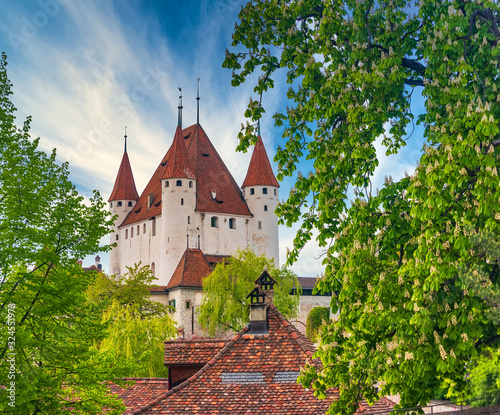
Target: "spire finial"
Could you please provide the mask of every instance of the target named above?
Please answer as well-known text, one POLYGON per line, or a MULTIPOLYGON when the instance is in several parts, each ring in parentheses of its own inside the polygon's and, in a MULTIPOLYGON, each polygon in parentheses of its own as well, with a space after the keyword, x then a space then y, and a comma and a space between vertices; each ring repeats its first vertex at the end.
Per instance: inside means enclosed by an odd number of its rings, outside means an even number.
POLYGON ((199 86, 200 78, 198 78, 197 89, 197 119, 197 123, 199 126, 199 103, 200 99, 199 92, 199 86))
POLYGON ((124 144, 124 151, 126 154, 127 150, 127 127, 125 126, 124 144))
POLYGON ((182 101, 182 90, 179 86, 178 88, 179 92, 179 97, 178 116, 178 127, 179 125, 182 129, 182 108, 183 110, 182 101))

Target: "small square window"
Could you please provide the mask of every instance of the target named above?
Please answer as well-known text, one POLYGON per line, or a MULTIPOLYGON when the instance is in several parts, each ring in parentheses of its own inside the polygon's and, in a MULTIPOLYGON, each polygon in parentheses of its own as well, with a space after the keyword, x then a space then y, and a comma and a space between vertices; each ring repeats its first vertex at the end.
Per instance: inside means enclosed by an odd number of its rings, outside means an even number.
POLYGON ((191 306, 191 301, 186 301, 186 307, 188 310, 191 306))
POLYGON ((176 182, 176 186, 180 187, 181 185, 182 187, 182 180, 177 180, 176 182))
POLYGON ((216 228, 218 228, 218 217, 213 216, 212 218, 211 216, 211 227, 216 228))
POLYGON ((232 229, 236 229, 235 219, 234 218, 230 218, 229 221, 229 228, 232 229))
POLYGON ((255 191, 254 187, 253 189, 252 187, 250 190, 250 195, 254 195, 255 191))
POLYGON ((267 194, 267 188, 263 188, 262 191, 263 194, 267 194))

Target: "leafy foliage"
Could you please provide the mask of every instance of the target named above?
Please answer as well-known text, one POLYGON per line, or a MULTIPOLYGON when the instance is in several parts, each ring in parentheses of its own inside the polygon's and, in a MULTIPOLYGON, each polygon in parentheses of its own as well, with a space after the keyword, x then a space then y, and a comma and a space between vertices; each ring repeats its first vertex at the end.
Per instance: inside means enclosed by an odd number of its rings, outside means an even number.
MULTIPOLYGON (((403 408, 427 403, 444 379, 453 380, 457 391, 465 388, 466 363, 500 340, 499 326, 493 319, 495 304, 479 285, 464 276, 473 275, 494 293, 498 291, 499 277, 498 258, 475 239, 477 234, 497 239, 500 233, 500 190, 498 176, 500 154, 499 103, 500 29, 498 2, 461 0, 381 1, 252 0, 242 9, 232 42, 241 52, 227 52, 224 66, 233 70, 232 85, 239 86, 254 72, 260 73, 254 89, 261 99, 251 102, 245 115, 255 121, 263 115, 262 94, 273 85, 278 69, 284 69, 290 87, 286 94, 291 104, 285 113, 274 114, 275 124, 284 127, 283 142, 277 150, 278 179, 292 175, 303 156, 315 163, 313 173, 299 177, 286 202, 277 206, 281 224, 302 223, 288 261, 293 261, 316 229, 318 244, 327 247, 325 276, 320 288, 336 293, 333 312, 339 312, 339 320, 321 331, 323 347, 318 353, 325 367, 319 373, 311 369, 302 376, 303 384, 314 387, 321 397, 331 385, 340 389, 340 399, 332 404, 331 413, 354 413, 362 396, 370 400, 378 398, 374 385, 382 381, 379 395, 400 393, 403 408), (394 183, 389 177, 380 193, 372 192, 371 179, 378 162, 374 143, 380 138, 389 156, 404 146, 415 119, 424 126, 425 146, 414 173, 394 183), (417 94, 426 101, 422 114, 413 114, 410 100, 417 94), (353 191, 357 199, 348 204, 348 192, 353 191)), ((240 131, 240 149, 245 149, 255 139, 251 125, 240 131)))
POLYGON ((480 406, 500 404, 500 350, 488 351, 484 353, 477 361, 477 365, 472 370, 469 378, 471 391, 472 406, 480 406))
POLYGON ((18 414, 50 413, 71 414, 101 414, 105 406, 111 413, 121 413, 124 408, 122 403, 109 394, 104 382, 122 376, 123 365, 116 365, 116 357, 111 353, 99 354, 93 344, 104 337, 105 330, 99 309, 87 303, 84 292, 96 277, 95 273, 85 273, 75 260, 107 248, 99 248, 99 240, 108 233, 111 221, 98 192, 86 204, 69 179, 68 164, 57 165, 55 151, 48 155, 38 149, 39 139, 30 140, 30 119, 26 120, 22 128, 15 125, 15 110, 9 98, 12 93, 6 70, 6 58, 3 54, 0 63, 0 246, 0 299, 2 342, 0 346, 0 384, 14 388, 14 392, 0 393, 0 406, 4 412, 18 414))
POLYGON ((108 277, 102 274, 87 292, 88 300, 102 310, 103 322, 107 324, 106 337, 98 344, 98 348, 101 353, 111 353, 126 363, 128 369, 126 377, 166 377, 168 372, 164 365, 164 348, 163 341, 175 337, 175 323, 168 313, 170 307, 152 300, 148 289, 155 279, 149 265, 143 266, 139 263, 131 267, 127 267, 128 272, 120 276, 112 276, 108 277))
POLYGON ((301 291, 297 278, 294 273, 284 267, 277 269, 272 261, 263 256, 257 256, 251 249, 238 251, 225 263, 217 264, 213 272, 203 280, 203 299, 199 311, 198 320, 201 327, 212 336, 228 330, 239 331, 249 323, 249 301, 246 297, 255 286, 254 282, 265 268, 277 283, 274 287, 273 303, 286 318, 295 318, 298 313, 299 298, 301 291), (289 295, 294 287, 295 295, 289 295))
POLYGON ((325 323, 329 322, 330 316, 330 309, 327 307, 314 307, 309 314, 307 318, 306 327, 306 335, 312 343, 316 342, 320 327, 325 323))

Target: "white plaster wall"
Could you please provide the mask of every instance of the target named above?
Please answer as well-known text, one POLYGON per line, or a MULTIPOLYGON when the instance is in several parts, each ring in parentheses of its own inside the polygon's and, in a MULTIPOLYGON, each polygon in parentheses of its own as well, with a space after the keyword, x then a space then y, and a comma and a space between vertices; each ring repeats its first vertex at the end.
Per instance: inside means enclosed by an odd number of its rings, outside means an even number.
POLYGON ((272 186, 250 186, 244 188, 244 196, 251 211, 254 216, 251 221, 251 233, 250 244, 253 251, 259 255, 265 254, 269 258, 274 259, 275 266, 279 267, 279 242, 277 218, 275 211, 279 198, 279 188, 272 186), (262 193, 265 187, 267 190, 267 194, 262 193), (254 195, 251 194, 251 189, 254 189, 254 195), (259 230, 259 221, 262 227, 259 230), (267 211, 264 210, 267 205, 267 211))
POLYGON ((299 302, 299 315, 297 319, 300 323, 293 322, 294 324, 301 332, 305 334, 305 330, 308 316, 311 311, 314 307, 326 307, 330 308, 331 296, 321 296, 305 295, 301 295, 299 302))
POLYGON ((198 214, 201 248, 204 254, 225 255, 232 255, 238 249, 244 249, 248 247, 250 243, 249 236, 250 223, 252 218, 247 216, 229 215, 224 215, 212 213, 203 213, 198 214), (218 227, 212 227, 211 218, 215 216, 218 218, 218 227), (235 219, 235 229, 230 229, 229 224, 230 219, 235 219))
POLYGON ((187 235, 191 235, 190 228, 196 225, 194 210, 196 205, 196 181, 192 179, 172 178, 174 179, 162 180, 162 231, 161 242, 162 246, 161 253, 161 263, 158 275, 162 285, 166 285, 170 279, 183 254, 188 246, 187 235), (177 186, 176 183, 179 179, 183 186, 177 186), (188 216, 190 219, 191 224, 188 224, 188 216), (168 181, 169 187, 164 186, 168 181), (190 182, 193 187, 188 187, 190 182))
POLYGON ((109 203, 109 211, 114 215, 118 215, 118 217, 115 221, 110 234, 110 244, 116 243, 118 246, 110 252, 110 262, 109 269, 111 274, 120 274, 121 272, 120 266, 121 266, 122 257, 120 247, 122 240, 118 226, 122 223, 125 218, 135 205, 136 202, 131 200, 115 200, 109 203), (128 206, 129 202, 131 202, 132 206, 128 206), (117 205, 121 204, 121 206, 117 205))

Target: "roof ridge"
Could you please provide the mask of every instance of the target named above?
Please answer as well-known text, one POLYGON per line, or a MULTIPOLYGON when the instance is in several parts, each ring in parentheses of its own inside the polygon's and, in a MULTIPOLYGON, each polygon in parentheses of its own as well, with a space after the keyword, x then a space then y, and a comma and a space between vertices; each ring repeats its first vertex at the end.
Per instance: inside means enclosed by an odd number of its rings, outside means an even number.
POLYGON ((132 412, 132 415, 136 415, 142 413, 153 406, 170 396, 179 390, 190 384, 197 379, 218 361, 236 341, 240 339, 249 329, 249 326, 245 326, 230 340, 226 344, 218 353, 197 372, 183 382, 169 390, 168 392, 164 393, 149 403, 142 407, 132 412))

